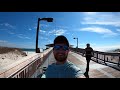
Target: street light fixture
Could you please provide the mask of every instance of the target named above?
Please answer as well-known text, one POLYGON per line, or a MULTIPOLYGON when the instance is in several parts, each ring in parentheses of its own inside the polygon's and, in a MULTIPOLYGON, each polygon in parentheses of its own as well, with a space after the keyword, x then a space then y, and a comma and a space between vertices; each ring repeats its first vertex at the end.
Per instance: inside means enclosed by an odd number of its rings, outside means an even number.
POLYGON ((39 22, 42 20, 44 20, 48 22, 53 22, 53 18, 38 18, 38 22, 36 35, 36 53, 40 53, 40 49, 38 47, 38 40, 39 28, 39 22))
POLYGON ((72 39, 77 39, 77 50, 78 48, 78 38, 74 38, 72 39))

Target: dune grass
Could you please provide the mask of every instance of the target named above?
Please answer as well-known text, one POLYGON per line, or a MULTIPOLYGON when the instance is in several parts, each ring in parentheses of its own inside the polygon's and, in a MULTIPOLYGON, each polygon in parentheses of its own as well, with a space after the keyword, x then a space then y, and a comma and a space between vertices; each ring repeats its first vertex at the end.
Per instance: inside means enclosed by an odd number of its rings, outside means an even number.
POLYGON ((0 45, 0 54, 4 54, 10 52, 17 53, 15 54, 20 54, 26 56, 28 55, 19 48, 15 48, 5 47, 1 47, 0 45))

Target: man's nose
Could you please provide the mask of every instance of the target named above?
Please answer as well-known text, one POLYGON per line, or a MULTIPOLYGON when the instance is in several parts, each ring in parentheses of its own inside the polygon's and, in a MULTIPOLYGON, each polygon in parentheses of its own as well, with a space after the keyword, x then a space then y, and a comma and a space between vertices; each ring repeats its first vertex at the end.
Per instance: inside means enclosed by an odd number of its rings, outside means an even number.
POLYGON ((65 49, 61 48, 60 47, 59 52, 64 52, 64 50, 65 49))

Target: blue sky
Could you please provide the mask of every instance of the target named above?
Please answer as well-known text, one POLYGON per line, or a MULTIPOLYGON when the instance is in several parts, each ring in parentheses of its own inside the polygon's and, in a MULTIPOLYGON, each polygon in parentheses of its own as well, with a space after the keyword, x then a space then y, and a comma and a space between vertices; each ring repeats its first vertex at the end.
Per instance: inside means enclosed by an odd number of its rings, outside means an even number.
POLYGON ((49 22, 43 21, 40 22, 39 41, 38 40, 39 48, 45 48, 45 45, 51 43, 52 43, 56 36, 61 35, 63 35, 67 37, 71 45, 74 45, 75 48, 77 44, 77 40, 72 38, 78 38, 78 47, 80 48, 84 48, 86 47, 86 43, 90 43, 94 50, 98 50, 103 51, 111 49, 120 48, 120 13, 118 12, 0 12, 0 46, 20 47, 21 48, 35 48, 36 38, 37 22, 38 18, 52 17, 54 19, 53 22, 49 22))

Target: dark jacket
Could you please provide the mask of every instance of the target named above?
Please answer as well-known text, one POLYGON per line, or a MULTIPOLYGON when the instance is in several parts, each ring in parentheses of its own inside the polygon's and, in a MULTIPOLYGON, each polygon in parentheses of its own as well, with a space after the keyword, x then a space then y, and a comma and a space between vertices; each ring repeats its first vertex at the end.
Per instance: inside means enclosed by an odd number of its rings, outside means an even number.
POLYGON ((85 47, 85 56, 87 56, 92 57, 93 55, 93 49, 91 47, 87 47, 86 49, 85 47))

